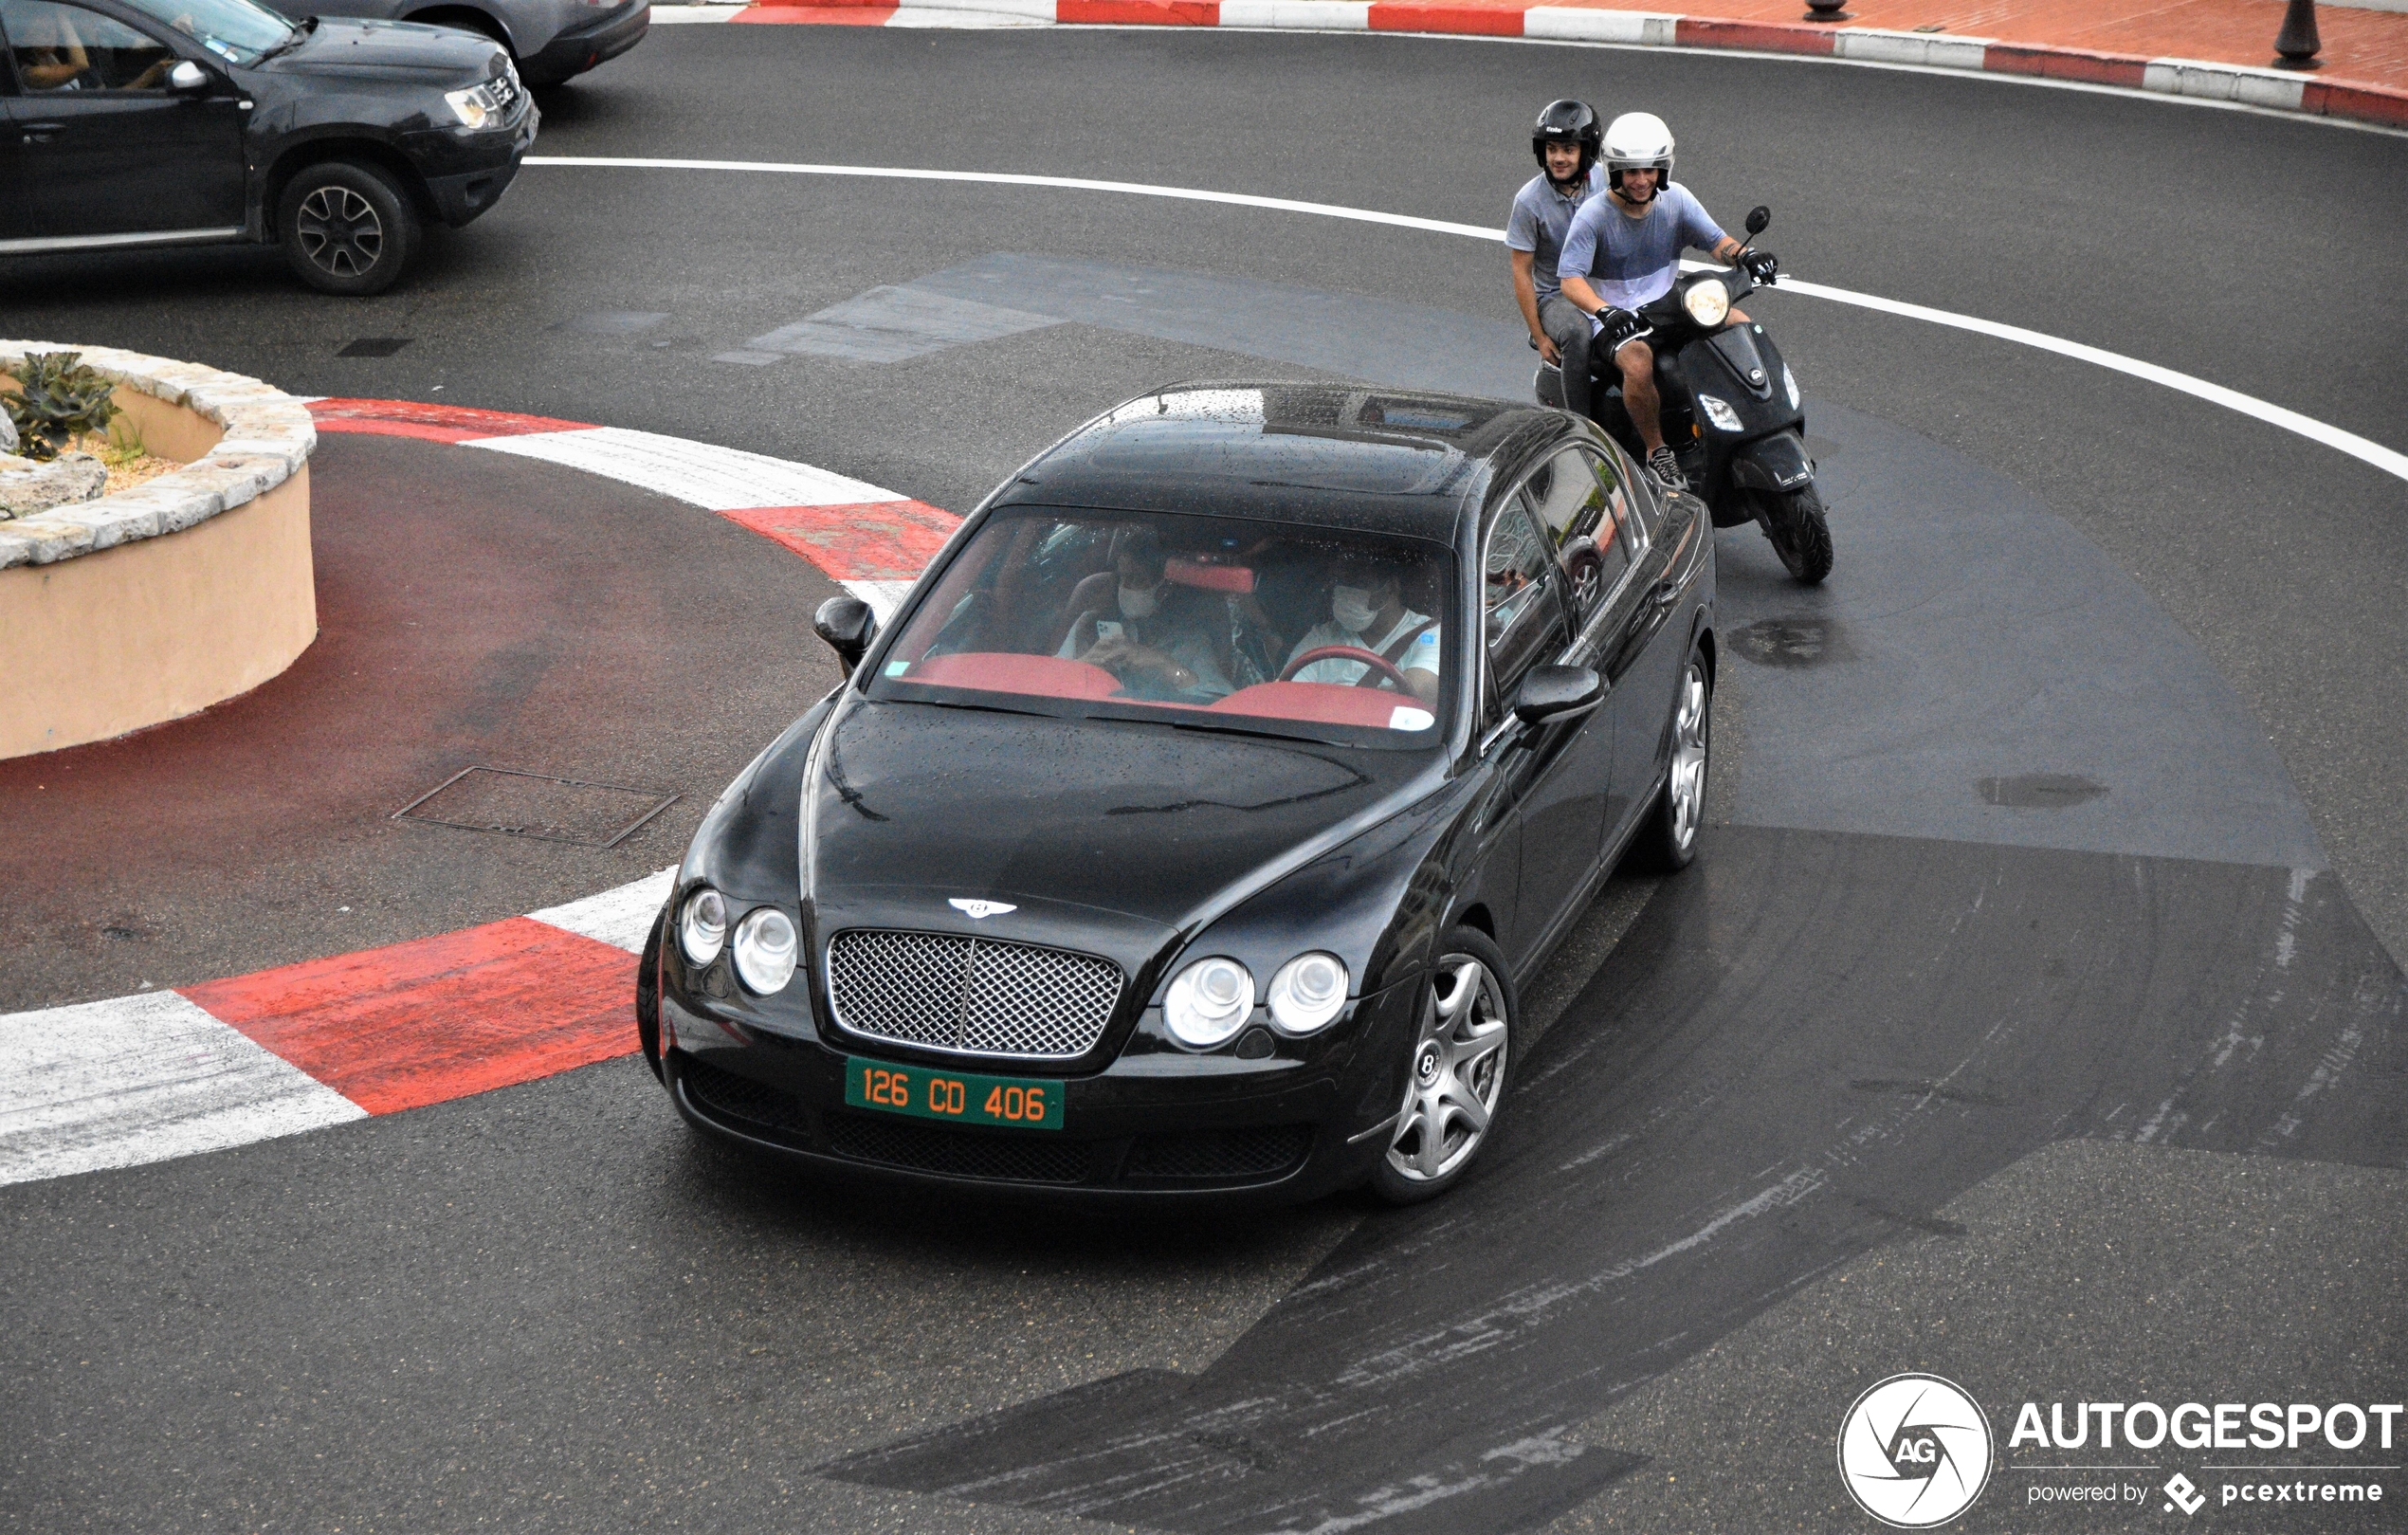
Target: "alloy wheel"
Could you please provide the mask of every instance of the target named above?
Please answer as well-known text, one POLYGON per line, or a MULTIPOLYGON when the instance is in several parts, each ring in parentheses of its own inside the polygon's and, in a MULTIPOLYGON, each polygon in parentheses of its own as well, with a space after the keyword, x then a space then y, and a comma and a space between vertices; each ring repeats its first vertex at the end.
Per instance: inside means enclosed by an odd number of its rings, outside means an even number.
POLYGON ((1397 1128, 1386 1154, 1389 1166, 1409 1181, 1431 1182, 1447 1177, 1469 1159, 1485 1138, 1504 1085, 1508 1030, 1502 988, 1485 964, 1470 955, 1450 955, 1438 966, 1397 1128))
POLYGON ((301 201, 297 230, 301 248, 311 264, 337 277, 357 277, 372 268, 382 255, 386 237, 383 224, 372 203, 349 187, 330 184, 314 189, 301 201))
POLYGON ((1707 722, 1708 690, 1702 662, 1693 655, 1685 672, 1675 712, 1669 792, 1672 835, 1676 845, 1684 850, 1693 842, 1702 820, 1708 755, 1707 722))

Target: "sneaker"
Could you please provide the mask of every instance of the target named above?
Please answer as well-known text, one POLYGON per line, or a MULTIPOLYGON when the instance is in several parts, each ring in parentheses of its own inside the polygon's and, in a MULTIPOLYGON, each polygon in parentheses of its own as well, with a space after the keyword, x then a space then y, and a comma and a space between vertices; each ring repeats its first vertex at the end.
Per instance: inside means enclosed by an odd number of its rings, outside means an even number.
POLYGON ((1672 448, 1667 445, 1658 447, 1648 455, 1647 466, 1650 472, 1669 491, 1685 492, 1688 486, 1672 448))

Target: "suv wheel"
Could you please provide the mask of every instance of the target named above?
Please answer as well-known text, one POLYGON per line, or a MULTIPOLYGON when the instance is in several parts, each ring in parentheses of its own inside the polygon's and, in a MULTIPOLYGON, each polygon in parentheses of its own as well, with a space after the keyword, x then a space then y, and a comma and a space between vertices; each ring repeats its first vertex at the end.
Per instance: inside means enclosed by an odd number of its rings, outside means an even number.
POLYGON ((385 173, 357 162, 335 160, 309 166, 291 177, 280 201, 278 225, 288 262, 301 279, 321 291, 353 296, 374 295, 392 286, 410 262, 419 240, 419 223, 407 198, 385 173))

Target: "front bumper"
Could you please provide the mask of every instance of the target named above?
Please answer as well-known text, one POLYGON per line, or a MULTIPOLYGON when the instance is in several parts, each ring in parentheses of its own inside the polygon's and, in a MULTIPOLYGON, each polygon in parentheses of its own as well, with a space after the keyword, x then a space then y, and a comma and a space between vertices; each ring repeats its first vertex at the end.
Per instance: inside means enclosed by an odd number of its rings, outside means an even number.
POLYGON ((474 133, 446 129, 407 136, 400 146, 421 172, 435 218, 452 228, 465 226, 495 206, 512 183, 523 158, 534 146, 541 117, 531 97, 523 97, 523 116, 509 127, 474 133))
POLYGON ((606 17, 584 27, 567 30, 537 51, 520 59, 519 65, 522 79, 532 84, 556 83, 592 69, 631 48, 645 37, 649 26, 649 4, 639 4, 622 14, 606 17))
POLYGON ((1096 1073, 1064 1078, 1065 1125, 1058 1131, 972 1128, 846 1106, 847 1059, 877 1059, 879 1052, 728 1026, 665 988, 659 1002, 665 1082, 681 1115, 708 1131, 830 1174, 1058 1203, 1286 1204, 1309 1199, 1362 1180, 1386 1147, 1384 1134, 1359 1138, 1401 1104, 1422 987, 1410 980, 1359 1002, 1319 1050, 1250 1061, 1229 1054, 1124 1056, 1096 1073))

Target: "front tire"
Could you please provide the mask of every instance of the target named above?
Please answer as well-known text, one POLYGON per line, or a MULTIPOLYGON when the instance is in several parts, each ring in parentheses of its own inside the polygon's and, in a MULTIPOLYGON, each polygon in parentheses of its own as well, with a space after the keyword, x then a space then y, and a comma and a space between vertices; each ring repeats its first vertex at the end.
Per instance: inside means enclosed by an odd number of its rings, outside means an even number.
POLYGON ((1825 580, 1833 566, 1834 553, 1825 509, 1812 483, 1789 492, 1754 492, 1764 531, 1788 572, 1802 584, 1814 585, 1825 580))
POLYGON ((1371 1189, 1388 1204, 1407 1205, 1436 1197, 1460 1182, 1490 1137, 1505 1088, 1518 1017, 1518 1004, 1503 955, 1485 934, 1461 926, 1447 934, 1429 978, 1403 1103, 1385 1152, 1372 1173, 1371 1189))
POLYGON ((346 296, 369 296, 388 290, 401 276, 414 255, 420 236, 419 221, 407 197, 384 172, 356 161, 332 160, 306 167, 289 180, 279 202, 278 227, 289 265, 302 280, 320 291, 346 296))
POLYGON ((1703 651, 1693 647, 1684 671, 1670 722, 1671 750, 1667 777, 1633 850, 1638 863, 1649 871, 1670 874, 1686 868, 1695 859, 1710 758, 1710 718, 1712 681, 1703 651))

